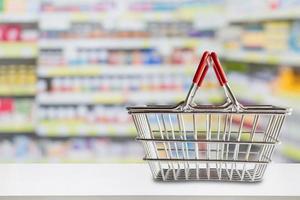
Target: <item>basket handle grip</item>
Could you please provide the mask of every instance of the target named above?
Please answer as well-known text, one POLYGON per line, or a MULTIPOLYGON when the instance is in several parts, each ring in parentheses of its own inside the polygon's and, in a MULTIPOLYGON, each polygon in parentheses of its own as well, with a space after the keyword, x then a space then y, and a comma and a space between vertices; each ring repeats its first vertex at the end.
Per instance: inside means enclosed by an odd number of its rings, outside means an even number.
POLYGON ((211 59, 214 71, 215 71, 215 73, 220 85, 223 86, 228 82, 226 75, 224 71, 216 53, 214 52, 209 53, 208 51, 205 51, 202 56, 199 64, 193 79, 193 83, 197 85, 199 87, 201 86, 204 79, 207 73, 209 67, 208 62, 211 59))
POLYGON ((208 64, 209 52, 207 51, 205 51, 202 55, 201 59, 196 71, 193 79, 193 83, 197 85, 199 87, 200 87, 208 70, 208 64))
POLYGON ((210 56, 212 60, 213 64, 213 68, 215 72, 221 86, 224 86, 228 81, 225 73, 216 53, 215 52, 211 52, 210 56))

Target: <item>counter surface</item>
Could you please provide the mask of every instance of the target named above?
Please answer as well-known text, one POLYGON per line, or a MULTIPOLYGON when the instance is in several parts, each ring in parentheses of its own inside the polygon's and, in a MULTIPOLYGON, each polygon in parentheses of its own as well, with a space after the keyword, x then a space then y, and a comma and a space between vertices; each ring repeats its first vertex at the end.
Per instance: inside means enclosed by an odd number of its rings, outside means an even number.
POLYGON ((270 164, 267 169, 263 182, 259 183, 244 183, 198 182, 164 183, 154 182, 151 176, 151 172, 146 164, 0 164, 0 196, 54 196, 116 196, 172 196, 176 195, 183 196, 209 196, 213 197, 224 196, 262 196, 266 197, 271 196, 300 196, 300 164, 270 164))

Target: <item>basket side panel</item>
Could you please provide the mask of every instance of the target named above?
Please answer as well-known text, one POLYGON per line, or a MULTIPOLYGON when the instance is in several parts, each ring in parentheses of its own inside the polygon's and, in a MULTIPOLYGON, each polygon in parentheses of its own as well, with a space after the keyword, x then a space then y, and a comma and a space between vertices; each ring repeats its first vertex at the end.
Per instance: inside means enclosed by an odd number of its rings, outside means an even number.
MULTIPOLYGON (((265 142, 278 141, 278 140, 282 126, 286 116, 281 114, 282 115, 276 114, 269 116, 267 125, 264 130, 264 134, 263 141, 265 142)), ((259 160, 265 161, 267 160, 271 160, 272 155, 275 147, 275 145, 271 145, 267 146, 264 146, 259 153, 259 160)))
POLYGON ((138 132, 138 137, 144 139, 143 143, 149 165, 155 179, 162 180, 210 180, 245 181, 257 181, 261 180, 274 149, 285 115, 281 114, 273 114, 267 115, 239 113, 141 113, 132 115, 138 132))
MULTIPOLYGON (((137 132, 138 137, 143 138, 153 138, 151 126, 151 122, 150 122, 148 117, 147 114, 143 114, 143 113, 141 114, 132 114, 133 119, 137 132)), ((153 144, 145 142, 142 142, 146 157, 158 157, 157 151, 157 147, 153 144)))
POLYGON ((201 180, 224 181, 252 182, 261 181, 265 172, 267 165, 266 163, 257 164, 251 163, 247 163, 209 162, 173 161, 149 161, 149 164, 155 180, 162 181, 188 181, 201 180))

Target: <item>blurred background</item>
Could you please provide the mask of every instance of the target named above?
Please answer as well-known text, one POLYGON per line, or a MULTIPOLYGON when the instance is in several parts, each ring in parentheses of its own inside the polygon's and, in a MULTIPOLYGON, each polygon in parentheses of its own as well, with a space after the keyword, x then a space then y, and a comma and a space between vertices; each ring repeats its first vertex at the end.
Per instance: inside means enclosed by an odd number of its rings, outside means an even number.
MULTIPOLYGON (((293 114, 287 118, 280 138, 282 142, 278 147, 273 158, 276 162, 300 162, 300 156, 300 75, 300 0, 253 0, 249 1, 227 0, 126 0, 0 0, 0 162, 142 162, 143 150, 140 144, 134 140, 136 131, 125 107, 129 105, 146 104, 174 104, 184 99, 190 86, 192 77, 203 51, 212 50, 217 51, 229 78, 232 88, 240 102, 250 104, 271 104, 293 108, 293 114)), ((218 85, 213 73, 209 74, 197 99, 200 103, 219 103, 223 101, 223 94, 218 85)))

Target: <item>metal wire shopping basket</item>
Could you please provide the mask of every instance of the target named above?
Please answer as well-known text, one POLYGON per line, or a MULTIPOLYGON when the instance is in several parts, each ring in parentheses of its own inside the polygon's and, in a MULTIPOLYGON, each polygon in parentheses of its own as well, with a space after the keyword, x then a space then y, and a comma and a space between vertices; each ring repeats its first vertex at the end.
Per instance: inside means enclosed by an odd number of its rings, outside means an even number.
POLYGON ((132 115, 138 134, 137 140, 140 140, 144 146, 145 154, 144 160, 148 162, 155 180, 166 181, 199 180, 233 181, 250 182, 261 181, 267 166, 270 161, 275 145, 278 141, 279 133, 286 115, 291 113, 290 109, 278 107, 270 105, 259 105, 251 106, 241 105, 236 99, 228 85, 226 76, 217 57, 216 53, 204 52, 197 70, 194 77, 193 82, 185 101, 173 106, 152 106, 128 107, 128 111, 132 115), (225 103, 219 106, 209 105, 195 105, 193 99, 207 72, 209 66, 212 66, 218 79, 220 84, 224 89, 227 99, 225 103))

